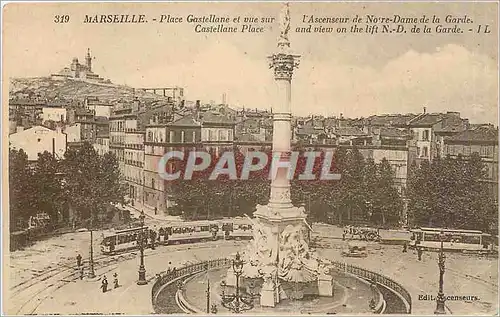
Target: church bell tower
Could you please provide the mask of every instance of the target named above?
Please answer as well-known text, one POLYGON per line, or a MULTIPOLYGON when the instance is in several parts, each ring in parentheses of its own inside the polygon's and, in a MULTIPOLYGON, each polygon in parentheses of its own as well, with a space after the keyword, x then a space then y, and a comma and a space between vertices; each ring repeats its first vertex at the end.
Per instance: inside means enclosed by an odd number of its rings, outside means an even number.
POLYGON ((85 60, 86 58, 86 65, 89 71, 93 70, 92 69, 92 60, 90 52, 90 48, 87 49, 87 54, 85 60))

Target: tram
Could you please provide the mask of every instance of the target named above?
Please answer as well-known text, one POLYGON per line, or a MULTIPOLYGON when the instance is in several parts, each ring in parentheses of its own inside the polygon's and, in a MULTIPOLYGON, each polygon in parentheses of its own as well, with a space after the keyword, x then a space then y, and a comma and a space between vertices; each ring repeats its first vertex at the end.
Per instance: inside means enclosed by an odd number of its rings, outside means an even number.
POLYGON ((171 225, 166 227, 165 231, 167 236, 166 240, 168 244, 176 244, 182 242, 195 242, 207 240, 217 240, 219 230, 219 226, 217 222, 207 221, 202 221, 198 222, 192 222, 182 223, 171 225))
POLYGON ((144 246, 149 247, 153 245, 161 245, 178 244, 205 241, 212 241, 220 239, 233 239, 237 240, 244 239, 250 239, 253 237, 252 232, 252 224, 250 220, 243 218, 236 218, 219 221, 198 221, 171 223, 161 226, 152 228, 139 226, 128 229, 112 231, 103 234, 103 239, 101 243, 101 250, 103 254, 111 254, 130 249, 138 248, 138 240, 139 234, 143 229, 144 233, 144 246))
POLYGON ((100 246, 102 254, 111 254, 131 249, 138 247, 138 241, 142 230, 145 241, 146 241, 148 237, 148 227, 134 227, 136 228, 122 229, 124 230, 111 231, 103 234, 103 239, 100 246))
POLYGON ((493 251, 492 237, 490 235, 478 230, 462 230, 435 228, 423 228, 411 230, 411 238, 410 247, 413 248, 420 247, 424 249, 439 249, 441 245, 440 235, 442 231, 444 235, 443 244, 443 248, 450 251, 472 252, 489 253, 493 251))
POLYGON ((253 228, 251 223, 247 219, 241 218, 237 218, 230 221, 224 222, 223 221, 221 233, 223 233, 225 240, 232 239, 238 240, 243 239, 251 239, 253 236, 253 228))

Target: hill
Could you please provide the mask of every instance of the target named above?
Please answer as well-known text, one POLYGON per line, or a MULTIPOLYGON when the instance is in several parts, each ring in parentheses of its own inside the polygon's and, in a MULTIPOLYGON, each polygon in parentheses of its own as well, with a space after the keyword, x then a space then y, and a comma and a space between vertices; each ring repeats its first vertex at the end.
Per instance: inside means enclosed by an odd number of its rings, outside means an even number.
POLYGON ((134 93, 134 88, 122 85, 93 83, 79 80, 73 80, 69 79, 63 81, 53 80, 49 77, 37 77, 33 78, 10 78, 9 93, 11 97, 16 94, 25 94, 50 99, 60 98, 63 99, 72 99, 81 100, 88 96, 98 97, 101 101, 130 100, 137 96, 139 99, 160 100, 165 99, 165 97, 137 90, 134 93))

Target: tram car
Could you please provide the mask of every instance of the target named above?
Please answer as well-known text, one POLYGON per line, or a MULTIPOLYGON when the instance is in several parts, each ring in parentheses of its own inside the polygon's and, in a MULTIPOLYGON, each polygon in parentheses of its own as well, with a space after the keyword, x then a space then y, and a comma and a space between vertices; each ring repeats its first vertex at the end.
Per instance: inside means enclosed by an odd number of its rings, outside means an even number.
POLYGON ((410 248, 415 248, 419 247, 425 250, 438 250, 441 246, 441 239, 443 239, 443 249, 450 251, 478 253, 484 253, 486 254, 494 252, 494 248, 492 236, 481 231, 477 230, 450 229, 438 228, 423 228, 411 230, 411 237, 410 248))
POLYGON ((251 239, 253 236, 253 229, 252 225, 248 220, 244 219, 239 219, 237 218, 227 222, 223 222, 222 227, 222 232, 225 240, 233 239, 237 240, 244 239, 251 239))
POLYGON ((134 227, 136 228, 122 229, 124 230, 111 231, 103 234, 103 239, 100 246, 102 254, 109 254, 118 253, 127 250, 137 248, 141 231, 144 233, 143 238, 147 241, 149 232, 148 227, 134 227))
POLYGON ((197 222, 191 222, 175 224, 169 226, 165 228, 165 241, 169 244, 187 243, 192 242, 197 242, 207 240, 217 240, 219 230, 219 226, 217 222, 207 221, 201 221, 197 222))

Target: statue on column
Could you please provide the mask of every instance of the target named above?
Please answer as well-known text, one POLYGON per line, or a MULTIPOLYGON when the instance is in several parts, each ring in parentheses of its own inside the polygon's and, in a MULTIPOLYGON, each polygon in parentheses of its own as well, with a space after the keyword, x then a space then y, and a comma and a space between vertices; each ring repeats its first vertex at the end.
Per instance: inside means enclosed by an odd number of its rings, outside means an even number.
POLYGON ((284 44, 289 45, 289 42, 288 33, 290 29, 290 18, 289 3, 285 3, 283 7, 282 11, 280 15, 280 35, 278 40, 278 44, 279 46, 284 44))

